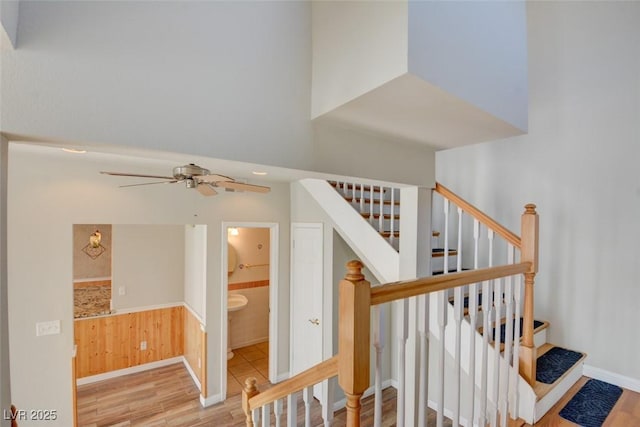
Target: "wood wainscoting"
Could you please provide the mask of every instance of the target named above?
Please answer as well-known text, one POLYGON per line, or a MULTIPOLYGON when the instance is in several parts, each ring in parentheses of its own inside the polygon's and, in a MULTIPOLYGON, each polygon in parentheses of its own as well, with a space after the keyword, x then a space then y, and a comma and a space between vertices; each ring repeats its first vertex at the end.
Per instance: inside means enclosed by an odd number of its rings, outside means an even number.
POLYGON ((200 384, 201 392, 201 396, 207 396, 206 375, 207 356, 206 353, 206 333, 200 321, 188 308, 183 309, 184 319, 184 357, 200 384))
POLYGON ((74 339, 77 346, 76 363, 76 378, 81 378, 184 355, 184 306, 170 307, 101 317, 77 319, 74 326, 74 339), (142 341, 146 342, 146 350, 141 349, 142 341))

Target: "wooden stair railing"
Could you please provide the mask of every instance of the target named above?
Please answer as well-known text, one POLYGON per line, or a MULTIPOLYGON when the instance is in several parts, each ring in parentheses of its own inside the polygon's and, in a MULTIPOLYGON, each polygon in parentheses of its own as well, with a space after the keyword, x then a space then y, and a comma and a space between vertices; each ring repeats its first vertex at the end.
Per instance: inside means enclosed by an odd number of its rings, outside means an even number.
MULTIPOLYGON (((282 407, 277 403, 287 396, 291 396, 301 390, 311 390, 312 386, 337 375, 339 384, 346 396, 346 426, 351 427, 360 427, 361 399, 370 382, 370 325, 371 308, 377 305, 418 296, 430 294, 440 295, 444 291, 475 283, 531 273, 534 268, 533 264, 528 261, 512 264, 396 282, 373 287, 366 281, 362 272, 363 264, 356 259, 347 263, 347 274, 339 285, 339 335, 338 339, 339 351, 337 355, 297 375, 262 392, 258 391, 255 378, 247 378, 242 395, 242 405, 246 418, 246 427, 255 427, 260 417, 259 409, 262 408, 263 425, 268 425, 270 418, 267 405, 273 404, 278 426, 282 407)), ((295 399, 288 399, 289 410, 294 409, 293 421, 295 424, 295 399)), ((308 408, 306 419, 310 419, 308 408)), ((331 408, 332 402, 326 402, 331 408)), ((438 416, 443 416, 442 410, 438 416)))
POLYGON ((338 356, 335 356, 322 362, 262 392, 257 389, 257 380, 252 377, 246 379, 242 395, 242 404, 243 410, 246 416, 246 427, 254 427, 253 415, 254 411, 265 406, 276 402, 299 391, 333 377, 338 376, 338 356))
MULTIPOLYGON (((529 262, 530 268, 524 275, 525 289, 524 303, 522 344, 520 354, 519 372, 531 386, 535 385, 537 356, 534 341, 533 323, 534 319, 534 290, 535 276, 538 270, 538 258, 539 222, 535 204, 527 204, 521 219, 521 237, 518 236, 441 184, 436 182, 435 192, 439 194, 445 199, 446 203, 450 202, 469 215, 476 221, 502 238, 515 249, 520 251, 520 262, 529 262)), ((445 249, 448 249, 447 230, 445 230, 445 249)), ((445 274, 449 271, 445 254, 445 274)), ((459 235, 458 244, 461 242, 459 235)))

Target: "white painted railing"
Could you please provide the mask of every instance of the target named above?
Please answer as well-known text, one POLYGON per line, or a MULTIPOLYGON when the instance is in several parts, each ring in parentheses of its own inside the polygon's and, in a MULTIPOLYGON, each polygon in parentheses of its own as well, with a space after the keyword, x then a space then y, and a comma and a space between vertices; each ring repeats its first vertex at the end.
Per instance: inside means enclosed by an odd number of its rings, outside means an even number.
MULTIPOLYGON (((525 330, 533 324, 531 300, 523 301, 531 293, 537 262, 537 216, 534 205, 528 205, 522 219, 522 239, 463 201, 450 196, 442 187, 438 193, 445 195, 442 205, 442 250, 443 274, 409 281, 389 283, 372 288, 361 273, 362 263, 355 261, 348 263, 348 273, 340 284, 339 355, 260 394, 247 387, 243 393, 243 406, 247 415, 247 426, 280 425, 284 406, 287 413, 287 425, 296 425, 298 405, 304 410, 305 425, 310 425, 313 400, 313 385, 337 374, 340 386, 346 394, 347 426, 360 426, 360 400, 370 381, 370 349, 373 344, 375 376, 374 426, 382 425, 380 363, 385 331, 381 327, 385 313, 381 308, 394 301, 399 310, 397 342, 399 363, 398 370, 397 426, 427 426, 427 407, 434 409, 437 427, 443 426, 446 418, 451 419, 453 425, 474 425, 508 426, 509 420, 517 419, 523 381, 519 373, 530 360, 522 358, 523 348, 530 348, 532 339, 520 341, 520 315, 528 312, 531 317, 524 320, 525 330), (417 378, 405 378, 405 355, 415 354, 417 378), (404 389, 416 389, 416 415, 405 414, 405 407, 410 408, 404 389), (416 322, 417 343, 408 344, 408 322, 416 322), (302 402, 297 398, 302 390, 302 402)), ((385 207, 384 190, 357 184, 336 183, 335 187, 352 205, 369 210, 367 220, 380 226, 383 214, 375 218, 374 206, 385 207)), ((325 399, 322 413, 324 425, 329 425, 332 419, 333 399, 325 399)), ((389 205, 394 207, 396 200, 392 190, 389 194, 389 205)), ((395 215, 391 214, 390 231, 394 230, 395 215)))
POLYGON ((398 250, 399 246, 399 223, 400 189, 388 186, 377 185, 346 181, 329 181, 329 184, 335 188, 351 205, 354 209, 360 213, 371 225, 394 249, 398 250))

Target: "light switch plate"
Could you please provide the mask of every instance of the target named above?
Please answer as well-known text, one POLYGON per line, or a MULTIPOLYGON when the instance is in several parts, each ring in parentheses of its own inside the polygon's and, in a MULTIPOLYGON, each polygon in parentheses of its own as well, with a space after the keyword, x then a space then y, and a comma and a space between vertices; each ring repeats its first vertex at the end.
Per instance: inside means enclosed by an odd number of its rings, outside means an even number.
POLYGON ((120 286, 118 289, 119 296, 123 296, 126 295, 126 288, 124 286, 120 286))
POLYGON ((52 321, 40 322, 36 323, 36 336, 52 335, 56 334, 60 334, 60 320, 54 320, 52 321))

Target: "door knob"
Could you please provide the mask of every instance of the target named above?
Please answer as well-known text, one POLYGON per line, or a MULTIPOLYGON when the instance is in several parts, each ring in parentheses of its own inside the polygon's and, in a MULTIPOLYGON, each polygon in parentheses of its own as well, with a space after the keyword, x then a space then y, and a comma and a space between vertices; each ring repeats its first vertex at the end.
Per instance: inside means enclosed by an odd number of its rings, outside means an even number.
POLYGON ((319 319, 315 318, 316 319, 308 319, 309 322, 315 325, 319 325, 320 323, 319 319))

